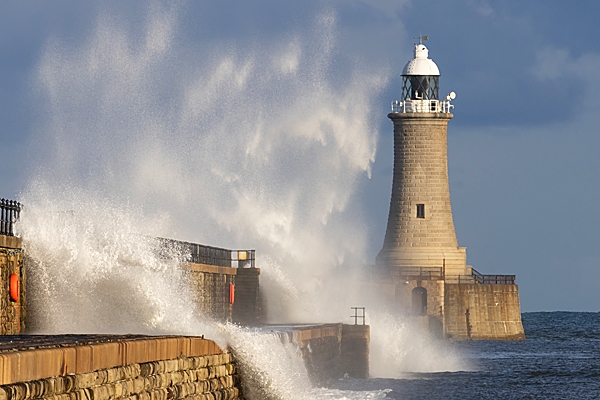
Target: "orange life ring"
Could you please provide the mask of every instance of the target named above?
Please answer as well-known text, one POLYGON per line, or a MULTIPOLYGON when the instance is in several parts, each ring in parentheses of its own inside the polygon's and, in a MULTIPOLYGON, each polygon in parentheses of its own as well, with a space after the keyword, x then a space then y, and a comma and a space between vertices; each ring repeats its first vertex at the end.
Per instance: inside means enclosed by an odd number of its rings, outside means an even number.
POLYGON ((229 288, 229 302, 230 304, 234 304, 235 292, 235 285, 230 283, 229 288))
POLYGON ((10 277, 10 297, 12 301, 17 302, 19 301, 19 276, 16 274, 11 274, 10 277))

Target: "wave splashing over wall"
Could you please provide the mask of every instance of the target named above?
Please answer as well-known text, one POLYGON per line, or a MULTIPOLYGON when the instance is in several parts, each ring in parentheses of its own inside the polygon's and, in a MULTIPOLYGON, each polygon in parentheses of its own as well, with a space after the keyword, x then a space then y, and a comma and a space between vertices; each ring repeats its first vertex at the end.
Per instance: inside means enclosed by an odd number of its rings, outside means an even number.
MULTIPOLYGON (((299 357, 287 346, 275 345, 273 337, 239 333, 236 328, 204 320, 190 304, 190 289, 178 264, 186 256, 173 249, 167 260, 158 255, 155 237, 160 236, 231 248, 255 248, 268 259, 261 274, 272 282, 282 282, 281 290, 273 290, 269 301, 276 302, 281 293, 293 293, 294 301, 277 310, 275 318, 325 319, 328 315, 318 297, 324 276, 349 258, 362 259, 366 239, 358 205, 352 199, 361 179, 369 175, 378 137, 372 122, 371 104, 386 80, 385 74, 337 60, 335 15, 326 12, 316 17, 311 25, 285 37, 256 44, 253 39, 236 42, 210 41, 185 36, 191 29, 181 26, 181 10, 154 3, 146 16, 131 22, 106 14, 99 17, 89 36, 74 44, 56 37, 47 42, 33 83, 39 104, 37 128, 30 146, 31 181, 20 199, 26 208, 18 225, 29 258, 30 320, 37 333, 99 333, 204 334, 236 350, 258 398, 290 398, 288 381, 292 378, 297 399, 311 390, 299 357)), ((330 393, 311 392, 310 398, 331 398, 330 393)))
MULTIPOLYGON (((319 283, 333 267, 350 260, 363 260, 367 234, 354 196, 361 179, 368 177, 375 154, 377 137, 371 104, 387 80, 386 74, 345 59, 336 50, 336 16, 332 13, 321 13, 310 25, 279 39, 260 41, 245 39, 234 42, 210 41, 190 37, 190 27, 181 30, 180 11, 153 5, 143 21, 127 24, 107 14, 99 18, 91 36, 76 46, 54 38, 48 42, 38 68, 36 83, 40 101, 39 131, 35 137, 35 179, 66 190, 88 191, 110 200, 142 207, 146 215, 169 213, 170 221, 163 235, 185 240, 231 248, 256 248, 258 254, 267 254, 282 276, 271 281, 294 281, 299 300, 271 317, 282 321, 292 315, 307 320, 323 319, 329 316, 318 300, 319 283)), ((271 274, 267 266, 262 275, 271 274)))
POLYGON ((186 301, 190 296, 183 270, 177 265, 187 257, 176 249, 161 248, 153 235, 164 223, 160 218, 150 219, 121 205, 108 203, 103 199, 91 198, 88 193, 50 188, 43 184, 37 184, 22 198, 27 207, 18 224, 27 258, 28 288, 28 322, 30 329, 46 333, 169 333, 192 334, 206 330, 193 306, 186 301))

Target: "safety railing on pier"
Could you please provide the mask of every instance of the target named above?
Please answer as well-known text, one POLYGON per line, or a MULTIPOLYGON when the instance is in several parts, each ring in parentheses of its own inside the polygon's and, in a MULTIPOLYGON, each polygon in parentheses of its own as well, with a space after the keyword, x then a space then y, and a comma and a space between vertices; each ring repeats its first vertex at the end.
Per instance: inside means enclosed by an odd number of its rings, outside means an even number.
POLYGON ((472 275, 448 275, 444 278, 446 283, 471 284, 516 284, 516 275, 504 275, 482 274, 472 268, 472 275))
MULTIPOLYGON (((176 240, 163 238, 158 238, 164 249, 171 248, 175 248, 179 254, 187 255, 187 261, 193 263, 210 265, 224 267, 251 268, 255 268, 255 250, 234 250, 221 248, 176 240)), ((164 254, 168 253, 165 250, 164 254)))
POLYGON ((21 205, 18 201, 4 199, 0 199, 0 234, 10 236, 14 236, 14 223, 18 220, 20 213, 21 209, 21 205))
POLYGON ((482 274, 472 268, 472 275, 476 282, 482 284, 516 284, 516 275, 500 275, 482 274))
POLYGON ((433 267, 411 266, 404 266, 397 269, 399 275, 405 277, 419 277, 425 279, 443 279, 443 267, 433 267))

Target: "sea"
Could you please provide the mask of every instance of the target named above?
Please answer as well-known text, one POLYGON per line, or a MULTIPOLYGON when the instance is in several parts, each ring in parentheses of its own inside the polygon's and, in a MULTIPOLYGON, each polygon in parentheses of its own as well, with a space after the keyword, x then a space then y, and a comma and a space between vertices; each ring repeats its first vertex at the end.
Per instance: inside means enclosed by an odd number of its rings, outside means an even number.
POLYGON ((527 339, 523 341, 466 341, 449 343, 471 368, 467 371, 424 373, 406 373, 397 379, 343 379, 332 383, 326 390, 332 397, 343 398, 342 392, 349 394, 346 398, 423 399, 600 399, 600 312, 530 312, 521 314, 527 339))

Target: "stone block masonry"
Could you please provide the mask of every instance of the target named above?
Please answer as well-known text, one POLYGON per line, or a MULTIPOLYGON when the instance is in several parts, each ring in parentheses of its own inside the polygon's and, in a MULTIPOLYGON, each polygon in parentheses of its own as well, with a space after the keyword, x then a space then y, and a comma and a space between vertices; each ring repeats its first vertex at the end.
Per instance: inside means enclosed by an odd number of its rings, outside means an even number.
POLYGON ((0 335, 11 335, 20 333, 24 325, 26 313, 25 303, 25 271, 21 246, 21 239, 13 236, 0 235, 0 335), (18 292, 16 299, 11 296, 11 278, 17 280, 18 292))
POLYGON ((87 345, 63 345, 59 347, 16 351, 0 353, 0 400, 57 399, 175 399, 230 400, 242 398, 236 367, 230 354, 224 352, 212 341, 197 337, 146 337, 141 339, 123 339, 108 343, 99 343, 87 345))
POLYGON ((259 324, 260 314, 259 280, 260 268, 233 268, 194 263, 187 263, 182 266, 187 272, 193 295, 193 300, 196 308, 203 316, 207 316, 219 321, 228 321, 247 326, 255 326, 259 324), (231 285, 233 285, 234 293, 231 297, 231 285))
POLYGON ((201 315, 220 321, 232 321, 232 306, 230 303, 230 285, 236 283, 237 268, 220 267, 210 265, 191 263, 186 263, 183 267, 186 271, 191 285, 193 296, 193 301, 201 315))
POLYGON ((394 166, 391 202, 383 248, 377 257, 377 263, 383 274, 393 273, 396 269, 408 266, 437 267, 444 265, 447 274, 461 275, 466 273, 466 251, 458 247, 452 214, 448 179, 447 132, 448 121, 453 117, 451 113, 392 113, 387 116, 394 122, 394 166))
POLYGON ((447 338, 457 340, 524 340, 525 336, 521 318, 518 286, 511 284, 445 284, 445 333, 447 338))

